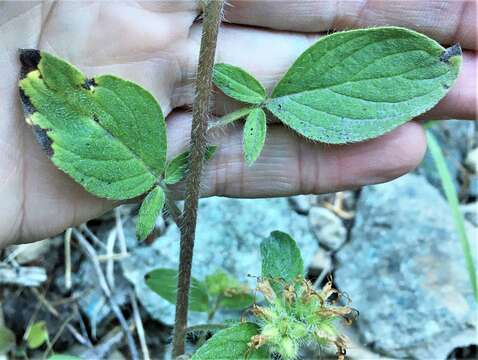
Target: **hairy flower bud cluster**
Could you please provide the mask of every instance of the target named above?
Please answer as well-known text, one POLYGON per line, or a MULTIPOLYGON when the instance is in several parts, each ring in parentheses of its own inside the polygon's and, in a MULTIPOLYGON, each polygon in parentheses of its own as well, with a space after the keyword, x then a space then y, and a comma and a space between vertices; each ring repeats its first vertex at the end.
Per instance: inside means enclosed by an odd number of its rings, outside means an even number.
POLYGON ((270 353, 277 353, 285 360, 292 360, 298 358, 301 345, 336 346, 338 359, 344 359, 346 348, 346 341, 344 336, 340 334, 335 325, 336 320, 345 319, 348 323, 353 316, 355 310, 346 306, 337 306, 331 298, 340 296, 337 290, 333 289, 331 280, 319 291, 314 290, 312 283, 301 276, 289 284, 282 284, 272 279, 262 279, 258 282, 257 290, 263 294, 267 304, 263 306, 254 305, 251 312, 259 321, 261 332, 251 338, 249 346, 256 349, 265 345, 270 353))

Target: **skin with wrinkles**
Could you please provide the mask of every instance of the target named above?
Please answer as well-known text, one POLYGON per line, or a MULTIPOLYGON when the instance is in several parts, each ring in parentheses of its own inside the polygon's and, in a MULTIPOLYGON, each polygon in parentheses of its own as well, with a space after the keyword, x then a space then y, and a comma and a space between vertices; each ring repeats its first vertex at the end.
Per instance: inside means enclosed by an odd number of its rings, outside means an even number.
MULTIPOLYGON (((109 3, 68 2, 40 3, 11 1, 0 3, 0 65, 2 75, 0 86, 0 211, 0 246, 19 241, 31 241, 54 235, 68 227, 88 220, 110 209, 116 203, 94 197, 54 167, 39 147, 24 121, 20 103, 17 98, 18 48, 37 48, 54 53, 79 66, 91 76, 108 72, 135 81, 153 94, 163 109, 168 129, 168 157, 173 157, 188 143, 191 115, 183 108, 192 105, 194 80, 201 24, 193 22, 200 12, 195 2, 139 3, 133 1, 109 3)), ((472 119, 476 117, 476 3, 448 1, 440 8, 421 1, 368 1, 363 11, 351 2, 340 2, 340 13, 334 14, 335 1, 301 2, 285 2, 268 8, 268 17, 259 16, 266 3, 245 1, 232 3, 226 10, 225 17, 231 24, 223 26, 219 39, 217 61, 242 67, 259 79, 269 91, 291 65, 294 59, 317 39, 317 32, 333 29, 363 27, 385 24, 415 28, 445 45, 459 42, 465 50, 462 70, 456 85, 444 99, 423 118, 445 119, 454 118, 472 119), (294 31, 290 32, 271 31, 267 28, 294 31), (254 26, 237 26, 233 24, 249 24, 254 26)), ((203 196, 218 195, 246 197, 282 196, 302 193, 317 193, 357 187, 366 184, 387 181, 414 168, 422 158, 425 147, 423 132, 417 124, 409 123, 380 138, 364 143, 337 147, 307 143, 280 125, 270 125, 262 156, 251 170, 244 165, 242 155, 242 128, 234 127, 212 133, 211 143, 219 145, 218 153, 205 170, 203 196)), ((214 113, 219 116, 237 108, 238 104, 217 93, 214 102, 214 113)))

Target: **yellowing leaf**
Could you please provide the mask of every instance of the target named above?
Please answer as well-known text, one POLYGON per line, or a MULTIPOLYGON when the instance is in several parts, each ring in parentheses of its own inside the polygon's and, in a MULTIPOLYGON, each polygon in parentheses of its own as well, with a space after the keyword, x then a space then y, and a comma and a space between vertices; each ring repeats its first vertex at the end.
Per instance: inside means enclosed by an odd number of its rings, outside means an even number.
POLYGON ((457 77, 461 62, 461 49, 457 44, 447 50, 432 39, 413 31, 395 27, 381 27, 340 32, 322 38, 299 57, 273 90, 272 98, 265 106, 285 124, 310 139, 328 143, 343 143, 360 141, 379 136, 432 108, 448 91, 457 77))
POLYGON ((215 64, 213 72, 213 83, 225 94, 230 97, 245 103, 258 104, 262 103, 266 97, 266 91, 260 82, 244 70, 238 67, 227 64, 215 64))
POLYGON ((161 108, 152 95, 136 84, 110 75, 99 76, 89 80, 74 66, 48 53, 35 50, 21 50, 20 60, 22 64, 21 97, 27 122, 32 125, 37 138, 56 166, 68 174, 90 192, 100 197, 119 200, 132 198, 142 194, 150 189, 164 170, 166 158, 166 130, 161 108))
POLYGON ((42 346, 48 339, 48 330, 45 321, 40 321, 33 324, 27 329, 26 338, 29 349, 36 349, 42 346))
POLYGON ((136 226, 136 234, 139 241, 144 241, 147 237, 153 230, 155 226, 156 220, 161 213, 165 202, 165 195, 164 191, 160 186, 156 186, 153 190, 151 190, 145 198, 142 203, 139 211, 138 220, 136 226))
POLYGON ((251 111, 247 117, 244 127, 243 140, 244 151, 244 155, 247 165, 251 166, 255 162, 259 156, 263 148, 265 142, 267 125, 266 122, 266 116, 263 110, 258 108, 251 111))

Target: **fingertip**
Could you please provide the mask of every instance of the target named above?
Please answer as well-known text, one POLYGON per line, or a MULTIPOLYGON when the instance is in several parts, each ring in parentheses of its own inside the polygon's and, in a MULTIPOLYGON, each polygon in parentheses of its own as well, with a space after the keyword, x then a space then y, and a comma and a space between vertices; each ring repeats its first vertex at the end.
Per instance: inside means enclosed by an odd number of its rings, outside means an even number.
POLYGON ((422 126, 415 122, 409 122, 380 137, 359 143, 342 146, 331 146, 326 148, 321 156, 321 162, 320 167, 324 169, 322 175, 317 177, 318 181, 312 191, 316 193, 327 191, 337 191, 354 188, 358 188, 365 185, 387 182, 414 170, 420 163, 426 151, 426 140, 422 126))

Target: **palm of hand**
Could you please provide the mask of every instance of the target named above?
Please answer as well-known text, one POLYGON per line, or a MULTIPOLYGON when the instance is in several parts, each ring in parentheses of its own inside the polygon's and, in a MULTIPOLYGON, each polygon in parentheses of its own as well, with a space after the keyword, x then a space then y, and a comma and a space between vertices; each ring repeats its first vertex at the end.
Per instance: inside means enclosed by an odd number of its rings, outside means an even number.
POLYGON ((0 139, 0 178, 4 180, 2 186, 7 195, 2 206, 8 207, 9 211, 0 221, 0 229, 9 229, 0 236, 15 240, 15 235, 22 238, 40 237, 58 232, 68 226, 100 214, 112 206, 111 202, 91 196, 70 178, 59 171, 42 152, 34 138, 32 132, 22 119, 23 115, 19 106, 17 89, 15 84, 19 65, 14 51, 18 46, 36 48, 60 54, 76 64, 89 76, 105 73, 113 73, 139 82, 154 92, 166 115, 171 111, 175 87, 182 81, 179 61, 183 59, 178 51, 187 46, 189 29, 196 15, 194 7, 183 12, 180 7, 169 13, 162 9, 157 12, 129 4, 111 5, 72 3, 62 4, 50 9, 41 6, 31 7, 21 17, 29 17, 27 26, 22 22, 23 29, 10 34, 10 42, 16 46, 10 50, 8 68, 4 71, 9 77, 0 89, 0 95, 8 104, 0 110, 3 121, 0 139), (152 31, 157 25, 170 31, 152 31), (151 26, 151 32, 145 31, 144 27, 151 26), (119 42, 110 42, 115 37, 119 42))
MULTIPOLYGON (((3 80, 0 85, 0 243, 33 240, 52 235, 96 216, 111 208, 112 202, 94 197, 55 167, 41 150, 23 119, 17 88, 19 65, 17 58, 17 48, 37 48, 57 54, 75 64, 89 77, 100 74, 111 73, 137 82, 154 94, 167 117, 169 154, 177 153, 188 143, 191 115, 183 108, 192 105, 194 74, 199 46, 200 25, 193 22, 200 12, 195 2, 101 3, 65 2, 52 5, 13 2, 0 4, 0 64, 3 80)), ((263 154, 251 169, 242 164, 242 142, 240 129, 232 128, 214 135, 212 142, 220 145, 220 150, 205 171, 204 195, 218 195, 248 197, 275 196, 332 191, 388 180, 413 168, 420 160, 425 149, 423 134, 419 126, 410 123, 385 136, 368 142, 339 147, 321 145, 304 141, 279 125, 271 126, 263 154)), ((218 60, 232 63, 250 70, 270 88, 300 52, 318 37, 304 34, 284 33, 229 25, 223 27, 218 50, 218 60)), ((227 112, 237 105, 217 94, 214 102, 216 115, 227 112)), ((299 24, 291 23, 288 29, 309 30, 310 23, 299 24)), ((242 12, 239 5, 235 11, 242 12)))

